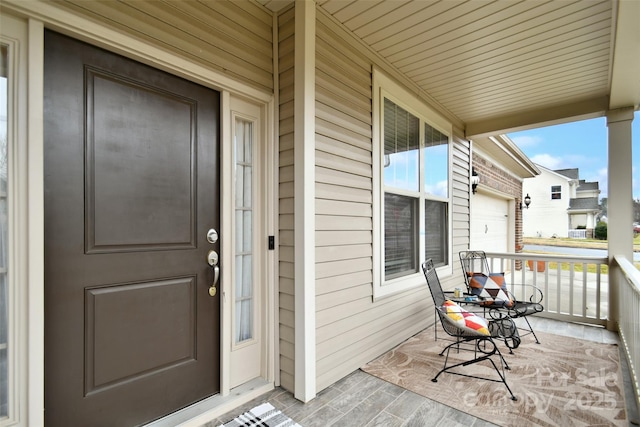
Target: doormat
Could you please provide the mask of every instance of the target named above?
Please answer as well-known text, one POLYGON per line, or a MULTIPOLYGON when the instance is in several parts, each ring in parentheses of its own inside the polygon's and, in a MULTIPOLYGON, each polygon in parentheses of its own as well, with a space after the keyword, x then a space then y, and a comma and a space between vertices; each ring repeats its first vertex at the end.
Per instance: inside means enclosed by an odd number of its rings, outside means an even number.
POLYGON ((264 403, 246 412, 232 420, 220 426, 223 427, 239 427, 243 426, 264 427, 301 427, 300 425, 268 403, 264 403))
MULTIPOLYGON (((434 340, 434 328, 428 328, 362 368, 365 372, 423 396, 474 416, 501 426, 577 426, 628 426, 622 376, 619 360, 619 347, 614 344, 605 344, 539 332, 540 345, 531 340, 526 340, 511 354, 502 352, 511 369, 506 372, 506 380, 518 400, 513 402, 503 384, 462 377, 445 373, 439 376, 437 383, 430 381, 443 366, 444 358, 438 355, 442 348, 451 342, 443 339, 434 340)), ((490 365, 483 363, 460 367, 458 372, 486 377, 497 376, 490 365)), ((451 350, 449 363, 454 365, 460 357, 469 358, 469 352, 463 351, 459 354, 451 350)))

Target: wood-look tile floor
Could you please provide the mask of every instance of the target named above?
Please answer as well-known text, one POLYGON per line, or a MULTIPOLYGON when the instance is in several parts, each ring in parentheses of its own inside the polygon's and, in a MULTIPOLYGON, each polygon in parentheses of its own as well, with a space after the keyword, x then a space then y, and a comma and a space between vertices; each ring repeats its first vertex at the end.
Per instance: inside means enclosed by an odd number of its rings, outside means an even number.
MULTIPOLYGON (((475 426, 493 426, 493 424, 414 393, 358 370, 321 392, 311 401, 305 404, 295 399, 292 394, 280 388, 275 389, 220 417, 207 423, 202 427, 213 427, 225 422, 263 402, 269 402, 304 427, 376 427, 475 426)), ((619 343, 619 338, 616 333, 592 326, 561 322, 534 316, 530 318, 534 330, 605 343, 619 343)), ((621 360, 627 404, 627 417, 630 421, 629 426, 637 426, 639 418, 627 364, 621 354, 621 360)), ((530 335, 522 339, 533 339, 530 335)))

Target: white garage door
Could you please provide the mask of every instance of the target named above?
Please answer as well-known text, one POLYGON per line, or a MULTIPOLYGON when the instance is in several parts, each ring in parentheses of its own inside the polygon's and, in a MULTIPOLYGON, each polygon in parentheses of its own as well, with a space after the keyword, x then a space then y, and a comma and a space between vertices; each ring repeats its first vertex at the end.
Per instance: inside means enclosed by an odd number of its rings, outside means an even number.
POLYGON ((509 222, 508 207, 509 205, 507 200, 478 193, 472 196, 471 236, 471 240, 470 249, 483 250, 487 252, 506 252, 508 249, 509 222))

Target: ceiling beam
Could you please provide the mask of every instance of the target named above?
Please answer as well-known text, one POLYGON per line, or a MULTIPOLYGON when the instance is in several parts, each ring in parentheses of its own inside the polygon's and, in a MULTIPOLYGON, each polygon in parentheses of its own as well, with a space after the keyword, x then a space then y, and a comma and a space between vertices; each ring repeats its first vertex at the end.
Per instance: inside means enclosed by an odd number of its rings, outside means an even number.
POLYGON ((605 95, 597 98, 550 107, 516 113, 467 123, 465 136, 469 139, 476 138, 480 136, 491 136, 529 129, 542 127, 599 117, 602 117, 608 109, 608 99, 605 95))

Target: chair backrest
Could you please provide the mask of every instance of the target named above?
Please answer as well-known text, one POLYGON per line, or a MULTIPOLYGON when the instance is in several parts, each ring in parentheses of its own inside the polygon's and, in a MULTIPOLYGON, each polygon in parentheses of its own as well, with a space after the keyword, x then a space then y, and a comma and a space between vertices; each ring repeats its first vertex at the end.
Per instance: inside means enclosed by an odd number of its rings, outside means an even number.
MULTIPOLYGON (((470 334, 459 328, 449 321, 445 320, 446 315, 442 308, 446 299, 445 295, 438 278, 432 259, 427 259, 422 265, 423 272, 424 274, 433 299, 440 323, 445 332, 450 335, 456 337, 466 337, 470 334)), ((472 336, 478 338, 477 334, 472 336)))
POLYGON ((444 303, 446 299, 437 275, 432 259, 427 259, 422 265, 423 272, 425 276, 426 280, 436 307, 441 307, 444 303))
POLYGON ((491 272, 489 266, 486 255, 484 251, 460 251, 459 256, 462 267, 464 279, 468 291, 469 289, 469 282, 471 277, 471 273, 482 273, 489 276, 491 272))

